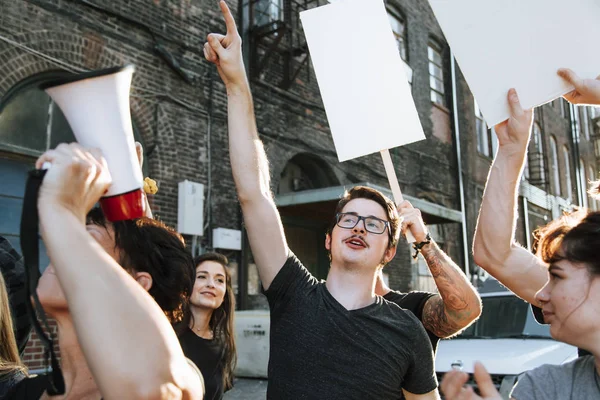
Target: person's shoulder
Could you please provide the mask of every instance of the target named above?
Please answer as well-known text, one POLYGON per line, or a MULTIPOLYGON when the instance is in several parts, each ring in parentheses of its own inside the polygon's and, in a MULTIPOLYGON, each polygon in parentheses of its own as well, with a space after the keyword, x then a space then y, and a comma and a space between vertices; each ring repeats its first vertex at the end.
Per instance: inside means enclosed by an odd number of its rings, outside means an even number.
POLYGON ((524 373, 523 376, 531 378, 533 380, 542 380, 555 381, 563 376, 572 376, 574 370, 580 370, 590 366, 594 367, 594 361, 593 356, 582 356, 584 357, 579 357, 571 361, 560 365, 550 364, 545 364, 524 373))
POLYGON ((421 323, 414 313, 398 304, 395 302, 390 301, 383 297, 381 297, 381 309, 386 315, 394 320, 402 322, 406 324, 413 325, 411 324, 421 325, 421 323))
POLYGON ((386 300, 397 304, 403 308, 409 309, 413 307, 417 307, 419 305, 423 302, 436 295, 437 294, 432 292, 418 291, 401 292, 399 291, 392 290, 383 296, 386 300))
POLYGON ((593 380, 593 375, 595 371, 593 356, 584 356, 560 365, 546 364, 525 372, 519 378, 516 385, 512 390, 511 397, 519 400, 555 398, 565 398, 570 392, 574 379, 593 380), (585 374, 586 368, 590 375, 585 374))

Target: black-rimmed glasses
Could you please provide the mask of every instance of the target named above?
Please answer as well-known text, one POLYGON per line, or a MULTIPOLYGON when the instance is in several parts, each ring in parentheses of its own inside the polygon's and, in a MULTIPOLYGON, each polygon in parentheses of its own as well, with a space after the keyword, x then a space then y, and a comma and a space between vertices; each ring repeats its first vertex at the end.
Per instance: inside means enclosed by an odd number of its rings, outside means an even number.
POLYGON ((387 228, 389 231, 389 222, 378 218, 370 216, 366 217, 361 216, 351 213, 337 213, 336 216, 336 224, 340 227, 346 229, 352 229, 363 219, 365 229, 369 232, 376 234, 383 234, 387 228))

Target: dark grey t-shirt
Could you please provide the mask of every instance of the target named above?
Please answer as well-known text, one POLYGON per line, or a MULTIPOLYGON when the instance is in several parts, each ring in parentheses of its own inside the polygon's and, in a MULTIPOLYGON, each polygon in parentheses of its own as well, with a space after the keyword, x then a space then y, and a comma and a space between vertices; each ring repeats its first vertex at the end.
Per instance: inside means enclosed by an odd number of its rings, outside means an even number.
POLYGON ((328 291, 324 282, 319 282, 308 272, 294 255, 290 254, 288 259, 266 292, 271 311, 270 356, 268 371, 269 379, 267 399, 399 399, 403 389, 416 394, 428 393, 438 387, 434 371, 432 347, 423 326, 413 314, 378 296, 376 302, 364 308, 347 311, 328 291))
MULTIPOLYGON (((392 290, 382 297, 387 300, 398 305, 402 308, 411 311, 423 324, 423 310, 425 305, 428 300, 437 295, 431 292, 413 291, 406 293, 395 291, 392 290)), ((430 340, 435 355, 440 338, 432 332, 426 329, 427 334, 430 340)))
POLYGON ((510 396, 516 400, 567 400, 600 399, 600 378, 596 371, 593 356, 583 356, 569 363, 561 365, 543 365, 525 373, 521 376, 510 396))

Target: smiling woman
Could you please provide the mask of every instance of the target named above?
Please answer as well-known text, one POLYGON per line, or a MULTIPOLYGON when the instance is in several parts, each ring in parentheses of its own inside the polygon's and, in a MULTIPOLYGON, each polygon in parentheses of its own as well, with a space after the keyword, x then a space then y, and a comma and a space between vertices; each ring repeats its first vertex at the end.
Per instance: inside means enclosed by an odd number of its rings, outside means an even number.
POLYGON ((206 253, 195 258, 196 272, 196 279, 182 323, 177 328, 180 341, 184 354, 198 366, 204 377, 206 390, 205 399, 210 400, 222 399, 224 392, 232 388, 233 384, 233 373, 237 359, 233 328, 233 322, 235 307, 235 298, 232 287, 231 276, 227 267, 228 261, 226 257, 217 253, 206 253))

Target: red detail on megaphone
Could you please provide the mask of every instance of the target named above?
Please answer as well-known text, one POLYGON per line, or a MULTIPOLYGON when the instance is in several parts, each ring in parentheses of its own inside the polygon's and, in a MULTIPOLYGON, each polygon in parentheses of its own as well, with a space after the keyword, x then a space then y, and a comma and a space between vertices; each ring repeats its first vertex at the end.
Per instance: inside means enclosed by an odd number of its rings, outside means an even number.
POLYGON ((109 197, 104 197, 100 199, 100 204, 104 214, 108 220, 112 222, 140 218, 145 215, 145 208, 146 204, 145 199, 145 195, 142 189, 138 189, 133 191, 109 197))

